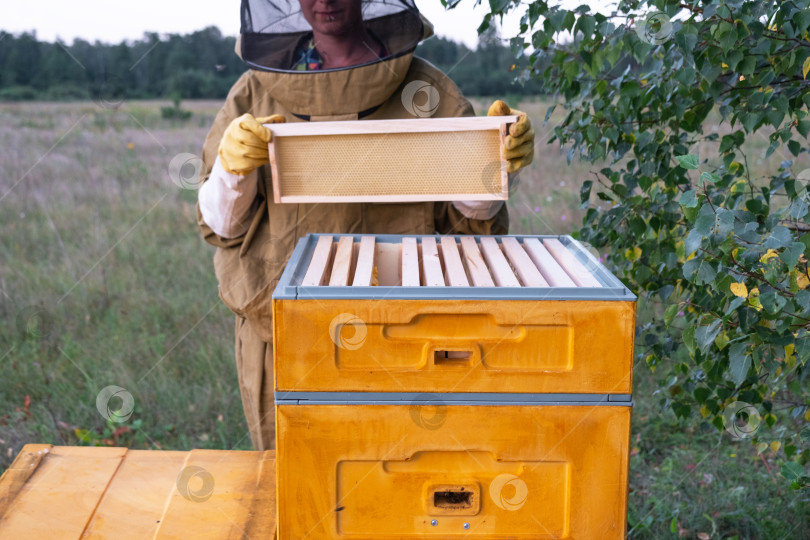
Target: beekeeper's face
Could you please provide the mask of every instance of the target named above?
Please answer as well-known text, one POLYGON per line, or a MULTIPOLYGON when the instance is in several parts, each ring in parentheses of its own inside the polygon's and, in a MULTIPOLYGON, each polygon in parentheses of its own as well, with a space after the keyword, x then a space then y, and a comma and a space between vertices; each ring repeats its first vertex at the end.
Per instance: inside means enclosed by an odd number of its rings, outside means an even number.
POLYGON ((301 9, 305 18, 316 32, 328 35, 339 35, 348 33, 362 23, 361 0, 300 0, 301 9))

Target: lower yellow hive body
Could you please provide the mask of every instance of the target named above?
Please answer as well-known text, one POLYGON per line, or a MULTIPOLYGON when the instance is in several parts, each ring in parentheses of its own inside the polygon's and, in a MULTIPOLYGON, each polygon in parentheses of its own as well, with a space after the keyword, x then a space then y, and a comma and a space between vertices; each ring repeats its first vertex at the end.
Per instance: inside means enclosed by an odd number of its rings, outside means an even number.
POLYGON ((630 407, 598 405, 572 406, 279 405, 277 409, 278 501, 279 539, 385 539, 446 538, 517 539, 525 538, 620 539, 625 535, 630 407))
POLYGON ((189 452, 144 450, 129 450, 125 448, 69 447, 30 444, 24 447, 11 466, 0 478, 0 539, 11 539, 210 539, 273 538, 275 533, 275 452, 195 450, 189 452))

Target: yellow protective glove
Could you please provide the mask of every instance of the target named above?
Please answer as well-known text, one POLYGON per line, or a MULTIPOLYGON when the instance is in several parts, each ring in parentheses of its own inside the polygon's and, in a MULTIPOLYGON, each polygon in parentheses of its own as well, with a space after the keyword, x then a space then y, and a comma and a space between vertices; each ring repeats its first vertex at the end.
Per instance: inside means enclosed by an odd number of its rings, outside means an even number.
POLYGON ((517 121, 508 125, 508 134, 504 140, 504 157, 508 162, 507 169, 508 173, 514 173, 531 163, 534 155, 534 148, 535 132, 526 113, 518 110, 512 109, 504 102, 497 99, 488 110, 488 116, 495 116, 518 115, 517 121))
POLYGON ((283 123, 286 119, 281 115, 274 115, 266 117, 255 118, 251 114, 247 113, 232 121, 225 131, 219 145, 218 154, 223 167, 227 172, 242 176, 269 162, 269 156, 268 145, 272 138, 271 130, 261 124, 270 123, 283 123))

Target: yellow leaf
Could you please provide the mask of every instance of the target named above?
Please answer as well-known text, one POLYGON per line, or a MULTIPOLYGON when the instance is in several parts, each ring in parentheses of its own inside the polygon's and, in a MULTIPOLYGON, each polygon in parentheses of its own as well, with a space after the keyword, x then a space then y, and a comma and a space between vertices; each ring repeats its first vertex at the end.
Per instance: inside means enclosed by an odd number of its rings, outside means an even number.
POLYGON ((809 57, 805 59, 805 60, 802 67, 803 79, 807 79, 808 72, 810 72, 810 57, 809 57))
POLYGON ((781 446, 781 443, 778 441, 772 441, 770 444, 770 448, 773 453, 777 452, 781 446))
POLYGON ((810 287, 810 278, 808 278, 807 274, 802 273, 798 276, 797 280, 797 284, 800 289, 806 289, 809 285, 810 287))
POLYGON ((768 443, 761 442, 756 445, 757 453, 760 454, 765 451, 768 447, 768 443))
POLYGON ((728 69, 729 66, 726 63, 722 62, 721 61, 721 65, 723 69, 728 69))
POLYGON ((702 405, 700 409, 700 413, 703 419, 710 415, 709 411, 705 405, 702 405))
POLYGON ((731 292, 737 297, 746 298, 748 297, 748 291, 745 283, 731 283, 730 288, 731 292))
POLYGON ((633 262, 637 261, 640 257, 642 252, 638 245, 632 248, 628 248, 625 252, 625 256, 629 261, 633 262))
POLYGON ((645 86, 647 83, 647 79, 642 79, 640 82, 641 86, 645 86))
POLYGON ((809 422, 810 422, 810 408, 808 408, 804 415, 804 419, 809 422))
POLYGON ((768 261, 776 257, 778 257, 776 250, 772 249, 768 249, 766 253, 760 258, 760 262, 763 263, 768 263, 768 261))
POLYGON ((749 306, 757 310, 757 311, 761 311, 763 308, 759 299, 759 291, 757 286, 749 291, 748 302, 749 306))

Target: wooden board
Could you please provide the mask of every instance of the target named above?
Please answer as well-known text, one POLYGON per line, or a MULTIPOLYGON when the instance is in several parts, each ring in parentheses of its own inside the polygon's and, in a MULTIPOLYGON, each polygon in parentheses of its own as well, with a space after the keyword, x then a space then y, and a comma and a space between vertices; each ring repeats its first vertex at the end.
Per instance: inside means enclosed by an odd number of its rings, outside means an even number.
POLYGON ((435 238, 431 237, 422 237, 422 256, 423 268, 425 279, 425 285, 429 287, 436 286, 446 286, 439 257, 435 238))
POLYGON ((275 538, 275 452, 196 450, 185 452, 98 447, 63 447, 47 445, 26 445, 0 480, 0 494, 7 494, 0 502, 0 538, 118 539, 219 538, 227 539, 256 538, 275 538))
POLYGON ((354 279, 352 283, 353 286, 370 286, 372 282, 374 264, 375 244, 375 238, 372 236, 365 236, 361 238, 360 247, 358 253, 356 268, 354 279))
POLYGON ((520 287, 520 283, 511 269, 495 238, 489 237, 483 237, 481 240, 481 245, 486 262, 492 273, 496 285, 500 287, 520 287))
POLYGON ((318 240, 309 266, 301 285, 316 286, 322 285, 325 277, 326 269, 330 259, 333 241, 332 236, 321 236, 318 240))
POLYGON ((443 236, 441 239, 442 253, 445 264, 447 280, 450 286, 469 286, 469 282, 458 251, 458 245, 453 237, 443 236))
POLYGON ((516 238, 512 237, 504 237, 501 241, 508 258, 517 272, 524 286, 531 287, 547 287, 548 283, 543 277, 540 272, 516 238))
POLYGON ((268 125, 273 132, 269 151, 274 201, 280 203, 445 201, 460 200, 506 200, 508 196, 507 162, 502 156, 503 139, 508 125, 518 118, 514 115, 499 117, 434 118, 403 120, 374 120, 331 122, 302 122, 268 125), (448 167, 446 156, 453 154, 452 167, 448 167))
POLYGON ((588 270, 560 241, 554 238, 543 239, 543 244, 548 250, 558 263, 578 286, 585 287, 602 287, 599 282, 588 270))
POLYGON ((577 287, 574 282, 556 261, 553 257, 537 238, 529 238, 524 240, 523 245, 531 259, 541 272, 548 283, 554 287, 577 287))
POLYGON ((421 133, 438 132, 500 130, 504 124, 508 124, 517 121, 518 116, 514 115, 506 116, 492 116, 440 118, 371 120, 347 121, 273 123, 264 125, 272 130, 273 137, 309 136, 363 134, 421 133))
POLYGON ((475 238, 471 237, 462 237, 461 242, 466 264, 475 287, 494 287, 495 285, 485 262, 482 256, 475 238))
POLYGON ((339 239, 330 277, 329 286, 347 286, 352 263, 353 249, 353 239, 349 236, 344 236, 339 239))
POLYGON ((402 241, 401 266, 401 280, 403 286, 417 287, 420 286, 420 275, 419 268, 418 251, 416 238, 410 237, 404 237, 402 241))

